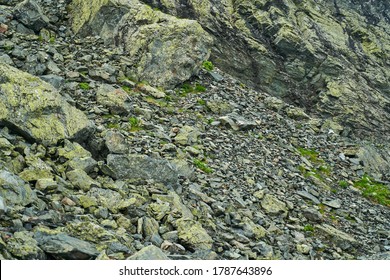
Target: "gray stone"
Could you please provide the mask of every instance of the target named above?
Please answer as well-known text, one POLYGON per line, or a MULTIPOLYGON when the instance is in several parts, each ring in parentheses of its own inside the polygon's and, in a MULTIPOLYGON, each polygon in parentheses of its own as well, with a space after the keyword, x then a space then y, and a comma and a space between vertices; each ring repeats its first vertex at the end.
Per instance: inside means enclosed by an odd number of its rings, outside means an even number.
POLYGON ((341 207, 341 201, 339 199, 336 199, 328 201, 323 201, 323 204, 329 206, 329 207, 337 209, 341 207))
POLYGON ((319 202, 318 198, 311 194, 306 191, 297 191, 297 194, 301 196, 302 197, 306 198, 310 200, 316 204, 320 204, 320 200, 319 202))
POLYGON ((128 260, 168 260, 168 258, 161 249, 153 245, 151 245, 142 249, 136 253, 131 256, 126 259, 128 260))
POLYGON ((38 198, 37 197, 35 192, 31 189, 29 185, 18 176, 9 172, 4 170, 0 170, 0 195, 4 200, 6 204, 10 206, 13 205, 25 206, 32 203, 36 202, 38 198))
POLYGON ((323 217, 321 213, 317 210, 313 208, 304 208, 302 212, 303 216, 307 218, 309 220, 314 222, 318 222, 323 220, 323 217))
POLYGON ((41 8, 36 1, 30 0, 25 0, 18 4, 15 8, 14 14, 15 18, 26 26, 32 29, 37 32, 38 32, 49 24, 49 20, 47 16, 44 15, 41 8))
POLYGON ((75 238, 63 233, 53 234, 46 234, 39 231, 35 233, 34 238, 38 243, 40 248, 47 254, 57 259, 74 260, 82 260, 93 259, 97 257, 99 253, 96 249, 95 245, 85 241, 75 238))
POLYGON ((315 227, 320 233, 321 234, 325 236, 326 240, 330 241, 334 244, 345 250, 351 249, 351 247, 355 247, 359 244, 356 239, 351 236, 350 235, 335 228, 329 225, 325 224, 321 225, 316 225, 315 227))
POLYGON ((120 114, 127 115, 132 110, 132 106, 129 102, 127 92, 120 88, 116 88, 108 84, 104 84, 99 87, 97 91, 96 96, 97 103, 104 106, 108 108, 112 114, 120 114))
POLYGON ((177 185, 178 181, 178 173, 176 169, 175 165, 166 160, 160 159, 155 159, 147 156, 141 155, 121 155, 109 154, 107 157, 107 166, 108 170, 104 170, 107 174, 111 175, 114 179, 152 179, 158 182, 161 182, 168 185, 173 186, 177 185))
POLYGON ((40 76, 41 79, 46 82, 50 84, 55 88, 58 90, 62 88, 62 87, 65 83, 65 79, 63 77, 51 74, 47 74, 49 75, 44 75, 40 76))
POLYGON ((219 118, 219 120, 222 124, 230 126, 232 129, 237 131, 240 130, 247 130, 255 128, 258 124, 254 121, 250 121, 239 115, 235 113, 231 113, 231 114, 219 118))

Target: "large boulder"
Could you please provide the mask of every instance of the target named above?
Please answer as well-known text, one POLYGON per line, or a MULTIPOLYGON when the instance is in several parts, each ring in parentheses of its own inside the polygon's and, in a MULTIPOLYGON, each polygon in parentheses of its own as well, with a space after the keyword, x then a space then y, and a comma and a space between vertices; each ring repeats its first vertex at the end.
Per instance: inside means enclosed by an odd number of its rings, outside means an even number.
POLYGON ((145 80, 154 86, 161 86, 167 88, 172 87, 188 79, 200 69, 202 62, 208 59, 212 42, 211 38, 195 20, 181 19, 165 14, 146 5, 137 0, 97 0, 91 1, 73 0, 70 6, 71 15, 73 20, 72 26, 74 31, 82 36, 99 35, 108 43, 114 43, 128 53, 126 59, 131 75, 141 81, 145 80))
POLYGON ((36 77, 5 64, 0 63, 0 126, 6 126, 25 137, 28 141, 41 142, 48 145, 52 145, 63 139, 72 139, 76 141, 83 141, 94 131, 94 125, 88 119, 84 113, 67 103, 53 86, 36 77))

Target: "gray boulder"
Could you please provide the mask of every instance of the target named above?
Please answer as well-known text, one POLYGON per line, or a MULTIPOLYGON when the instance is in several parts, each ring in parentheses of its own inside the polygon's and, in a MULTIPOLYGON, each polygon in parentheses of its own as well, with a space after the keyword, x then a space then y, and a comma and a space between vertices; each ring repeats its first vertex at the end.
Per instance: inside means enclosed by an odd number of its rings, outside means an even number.
POLYGON ((212 42, 211 38, 196 21, 174 17, 153 9, 137 0, 119 0, 101 1, 97 0, 91 1, 73 0, 70 6, 73 30, 82 36, 99 35, 108 43, 114 43, 124 49, 128 55, 126 59, 133 75, 141 81, 146 79, 152 86, 172 87, 188 79, 200 69, 202 62, 208 59, 212 42))

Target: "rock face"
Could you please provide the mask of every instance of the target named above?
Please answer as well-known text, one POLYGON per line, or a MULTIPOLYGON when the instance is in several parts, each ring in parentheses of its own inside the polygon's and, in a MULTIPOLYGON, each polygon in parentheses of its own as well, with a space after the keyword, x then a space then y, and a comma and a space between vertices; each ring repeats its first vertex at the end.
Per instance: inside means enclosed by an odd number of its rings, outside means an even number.
POLYGON ((49 144, 53 144, 62 139, 72 139, 79 141, 86 139, 93 130, 94 126, 86 117, 82 112, 71 106, 66 102, 52 86, 36 77, 5 64, 0 64, 0 125, 13 127, 22 135, 31 141, 42 142, 49 144))
POLYGON ((140 81, 144 80, 155 86, 172 87, 188 79, 199 70, 202 62, 208 59, 212 42, 211 38, 196 21, 176 18, 155 10, 137 0, 125 1, 121 0, 111 1, 104 1, 100 0, 90 1, 74 0, 71 5, 73 24, 73 30, 83 36, 90 35, 99 35, 108 43, 114 42, 128 53, 128 75, 135 77, 140 81))
POLYGON ((285 0, 280 1, 270 0, 251 1, 243 0, 234 1, 224 0, 184 1, 178 0, 145 0, 144 2, 165 12, 183 18, 195 19, 213 36, 215 43, 210 59, 223 70, 254 86, 305 108, 312 114, 326 116, 343 126, 344 134, 349 134, 351 128, 355 135, 370 137, 374 134, 389 136, 390 104, 389 94, 390 90, 389 82, 390 74, 388 61, 390 50, 390 5, 388 1, 369 1, 285 0))

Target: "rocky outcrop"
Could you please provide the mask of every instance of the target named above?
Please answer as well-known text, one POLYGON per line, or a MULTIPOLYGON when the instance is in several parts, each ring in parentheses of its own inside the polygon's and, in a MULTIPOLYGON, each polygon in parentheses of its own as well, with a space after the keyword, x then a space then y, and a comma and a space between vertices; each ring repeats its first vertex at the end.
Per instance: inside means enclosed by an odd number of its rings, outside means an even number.
POLYGON ((341 125, 340 132, 344 135, 352 134, 359 137, 389 137, 390 103, 390 75, 388 62, 390 50, 390 4, 386 1, 346 1, 342 0, 328 1, 299 0, 223 1, 206 0, 202 1, 160 0, 145 0, 142 1, 165 12, 179 17, 195 19, 213 36, 215 43, 210 59, 220 68, 251 85, 306 109, 310 114, 325 117, 341 125))
POLYGON ((146 80, 150 84, 167 88, 172 87, 188 79, 200 69, 202 62, 208 59, 212 42, 211 38, 196 21, 173 17, 153 9, 137 0, 125 1, 120 0, 112 1, 90 1, 74 0, 70 6, 73 20, 72 26, 74 31, 82 36, 99 35, 108 43, 113 43, 122 48, 128 53, 127 62, 128 70, 126 75, 134 77, 140 81, 146 80))
POLYGON ((59 140, 66 139, 73 139, 77 141, 83 141, 93 132, 94 126, 86 117, 82 112, 69 105, 52 86, 36 77, 5 64, 0 64, 0 78, 1 82, 0 87, 0 125, 4 126, 8 126, 17 131, 29 140, 49 144, 56 144, 59 140))

